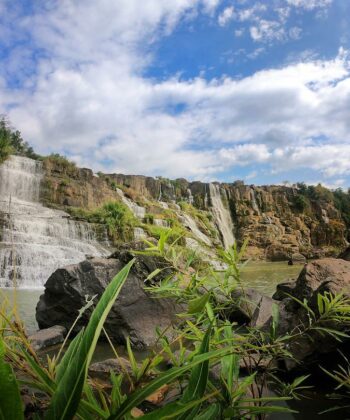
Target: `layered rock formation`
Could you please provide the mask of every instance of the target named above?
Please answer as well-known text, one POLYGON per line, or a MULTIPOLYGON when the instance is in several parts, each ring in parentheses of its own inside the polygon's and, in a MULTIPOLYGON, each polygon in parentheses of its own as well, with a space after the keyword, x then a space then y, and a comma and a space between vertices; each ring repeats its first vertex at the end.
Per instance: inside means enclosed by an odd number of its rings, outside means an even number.
POLYGON ((349 232, 341 213, 337 210, 331 199, 324 197, 305 200, 297 187, 275 186, 251 186, 238 182, 230 184, 209 184, 198 182, 189 182, 184 179, 171 180, 141 176, 114 174, 95 176, 91 170, 76 168, 70 172, 49 160, 45 165, 47 175, 44 182, 42 198, 45 202, 58 207, 73 206, 87 208, 93 208, 102 204, 108 200, 120 199, 117 189, 122 189, 127 198, 144 206, 147 213, 154 214, 156 218, 165 206, 171 205, 176 210, 176 203, 183 202, 191 203, 200 212, 211 215, 212 225, 209 230, 202 226, 198 226, 206 236, 212 236, 215 245, 231 243, 234 237, 241 244, 245 238, 249 240, 247 256, 255 258, 265 258, 272 261, 291 259, 299 260, 334 255, 346 247, 349 232), (218 211, 218 202, 228 212, 231 220, 222 222, 226 225, 220 225, 222 218, 222 209, 218 211), (213 190, 218 194, 213 197, 213 190))

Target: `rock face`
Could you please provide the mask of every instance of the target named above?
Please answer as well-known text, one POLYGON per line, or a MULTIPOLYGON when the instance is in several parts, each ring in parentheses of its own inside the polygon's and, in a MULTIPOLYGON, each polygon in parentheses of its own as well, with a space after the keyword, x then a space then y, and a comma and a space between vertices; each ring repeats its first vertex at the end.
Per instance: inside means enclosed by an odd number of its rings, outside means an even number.
POLYGON ((62 343, 67 332, 65 327, 58 325, 45 329, 41 330, 30 336, 29 335, 29 340, 34 350, 39 350, 58 344, 62 343))
MULTIPOLYGON (((225 196, 225 207, 230 213, 233 224, 233 234, 240 244, 249 238, 248 257, 279 261, 291 259, 295 261, 336 255, 338 250, 346 247, 349 236, 349 227, 345 223, 341 214, 336 208, 330 191, 325 190, 324 197, 305 198, 298 188, 282 186, 262 186, 246 185, 238 181, 231 184, 217 184, 221 194, 225 196), (300 202, 307 207, 300 207, 300 202)), ((57 162, 48 160, 44 163, 46 174, 42 190, 42 201, 52 205, 65 208, 70 206, 91 209, 101 205, 109 200, 120 200, 115 187, 122 188, 125 195, 135 202, 146 203, 146 213, 157 216, 159 209, 154 204, 160 203, 173 205, 177 202, 188 202, 194 205, 198 211, 212 212, 213 202, 210 192, 212 185, 199 182, 189 182, 184 179, 168 180, 135 175, 112 174, 95 176, 91 170, 75 168, 67 172, 67 168, 60 166, 57 162)), ((210 240, 215 240, 216 235, 211 234, 210 240)))
MULTIPOLYGON (((184 309, 169 299, 157 299, 144 290, 144 279, 157 268, 165 268, 160 274, 152 280, 157 281, 171 273, 166 269, 164 261, 157 258, 140 256, 135 263, 123 288, 109 315, 105 324, 106 331, 115 342, 124 343, 128 335, 132 345, 137 348, 142 348, 153 345, 156 339, 155 328, 165 329, 176 321, 175 315, 184 309)), ((71 326, 81 308, 86 305, 86 298, 95 296, 97 301, 111 280, 133 256, 126 250, 122 250, 107 259, 99 258, 93 258, 76 265, 72 265, 58 270, 52 274, 45 285, 45 292, 40 298, 36 312, 36 317, 40 328, 46 328, 59 323, 67 328, 71 326)), ((90 307, 78 322, 74 330, 76 334, 87 321, 92 311, 90 307)))

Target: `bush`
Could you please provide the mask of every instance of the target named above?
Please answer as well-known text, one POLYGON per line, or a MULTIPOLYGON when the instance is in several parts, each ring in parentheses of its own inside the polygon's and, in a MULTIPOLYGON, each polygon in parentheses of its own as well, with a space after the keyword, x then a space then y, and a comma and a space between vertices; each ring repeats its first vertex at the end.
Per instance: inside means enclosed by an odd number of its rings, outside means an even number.
POLYGON ((14 154, 27 157, 34 159, 38 159, 39 155, 36 154, 33 149, 28 143, 24 141, 19 130, 13 130, 10 124, 6 117, 2 116, 0 119, 0 163, 4 161, 10 154, 14 154))
POLYGON ((309 206, 309 202, 308 199, 303 195, 299 194, 293 198, 293 204, 296 210, 300 212, 304 212, 309 206))
POLYGON ((66 158, 66 157, 56 153, 57 154, 52 154, 48 156, 44 159, 44 163, 47 164, 55 165, 59 171, 63 173, 68 176, 72 176, 73 177, 77 175, 78 169, 75 163, 66 158))
POLYGON ((11 153, 13 149, 12 150, 10 139, 4 133, 0 131, 0 164, 4 162, 9 156, 11 153))

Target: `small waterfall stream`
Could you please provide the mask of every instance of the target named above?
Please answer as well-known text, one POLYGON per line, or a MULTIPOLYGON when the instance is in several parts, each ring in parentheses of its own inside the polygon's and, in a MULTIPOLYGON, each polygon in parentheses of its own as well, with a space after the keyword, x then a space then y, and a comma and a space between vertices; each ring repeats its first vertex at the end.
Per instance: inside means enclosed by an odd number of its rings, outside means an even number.
POLYGON ((97 241, 95 233, 89 223, 71 220, 68 214, 62 211, 46 208, 39 202, 40 186, 43 175, 42 163, 25 157, 13 156, 0 166, 0 287, 11 287, 15 285, 26 288, 37 287, 42 287, 52 272, 58 268, 84 260, 87 255, 100 256, 108 254, 108 249, 97 241))
POLYGON ((212 206, 211 210, 214 216, 215 221, 220 232, 222 236, 225 249, 229 247, 234 244, 235 240, 234 233, 233 234, 234 228, 233 223, 231 217, 230 211, 225 207, 222 201, 220 190, 220 186, 217 184, 213 184, 209 184, 209 189, 212 206))

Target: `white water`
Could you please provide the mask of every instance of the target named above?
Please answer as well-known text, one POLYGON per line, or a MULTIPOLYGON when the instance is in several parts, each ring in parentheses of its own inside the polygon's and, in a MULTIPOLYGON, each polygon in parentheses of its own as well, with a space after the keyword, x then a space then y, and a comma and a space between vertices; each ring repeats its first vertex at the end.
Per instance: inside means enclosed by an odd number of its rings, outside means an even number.
POLYGON ((256 190, 252 189, 251 188, 250 193, 252 205, 253 210, 259 215, 260 215, 260 210, 257 203, 255 191, 256 190))
POLYGON ((145 216, 146 211, 145 208, 138 205, 134 202, 125 196, 124 192, 120 189, 116 187, 116 190, 118 194, 121 198, 124 204, 133 212, 134 216, 142 220, 145 216))
POLYGON ((0 216, 3 215, 4 223, 0 245, 0 287, 11 287, 15 285, 25 288, 42 287, 50 275, 58 268, 84 260, 87 255, 99 256, 108 254, 107 248, 98 243, 94 232, 88 223, 74 221, 70 219, 68 214, 64 212, 47 208, 39 203, 40 185, 43 175, 41 163, 24 157, 13 156, 0 166, 0 216))
POLYGON ((188 203, 192 205, 194 202, 194 198, 190 189, 188 187, 187 191, 188 195, 188 203))
POLYGON ((217 184, 209 184, 209 189, 212 206, 211 210, 214 216, 215 221, 218 228, 222 236, 225 249, 229 247, 234 244, 235 240, 234 233, 233 234, 234 228, 230 213, 228 209, 224 205, 221 198, 220 190, 220 186, 217 184))
POLYGON ((210 246, 212 245, 211 241, 205 234, 200 231, 194 219, 189 215, 185 213, 181 213, 180 219, 184 226, 188 228, 193 234, 195 237, 203 242, 207 245, 210 246))

